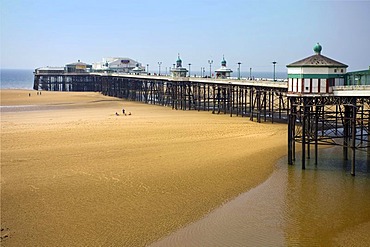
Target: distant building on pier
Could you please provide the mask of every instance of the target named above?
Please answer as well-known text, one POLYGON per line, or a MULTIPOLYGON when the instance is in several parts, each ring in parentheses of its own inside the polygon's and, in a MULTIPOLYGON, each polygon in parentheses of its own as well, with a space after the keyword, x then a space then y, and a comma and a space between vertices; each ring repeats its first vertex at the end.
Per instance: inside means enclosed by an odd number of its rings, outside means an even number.
POLYGON ((316 54, 288 65, 287 64, 288 72, 288 93, 305 94, 325 94, 332 93, 333 86, 341 86, 345 85, 346 73, 346 69, 349 66, 322 55, 321 54, 322 47, 318 42, 313 49, 316 54))
POLYGON ((364 70, 358 71, 348 72, 347 76, 347 80, 346 85, 370 85, 370 65, 368 70, 364 70))
POLYGON ((65 72, 68 73, 82 73, 91 72, 92 66, 92 65, 84 63, 79 60, 77 62, 68 64, 65 65, 65 72))
POLYGON ((135 67, 139 67, 143 72, 145 69, 140 63, 130 58, 115 57, 111 57, 109 58, 104 58, 103 57, 102 62, 97 62, 93 63, 92 68, 94 71, 98 72, 105 71, 109 72, 126 73, 134 73, 136 72, 132 71, 135 67))
POLYGON ((48 67, 41 67, 36 69, 35 72, 35 73, 50 74, 63 74, 65 71, 65 67, 52 67, 46 66, 48 67))
POLYGON ((146 70, 145 69, 141 67, 140 66, 138 62, 135 67, 135 68, 132 69, 132 73, 136 74, 134 75, 138 75, 142 73, 144 73, 142 72, 146 70))
POLYGON ((178 58, 176 62, 176 66, 175 67, 171 69, 171 73, 172 77, 186 77, 188 70, 186 68, 182 67, 182 61, 179 54, 178 53, 178 58))
POLYGON ((223 60, 221 62, 221 67, 219 69, 215 70, 216 76, 216 78, 225 79, 230 77, 232 72, 234 72, 231 69, 227 68, 227 63, 223 55, 223 60))

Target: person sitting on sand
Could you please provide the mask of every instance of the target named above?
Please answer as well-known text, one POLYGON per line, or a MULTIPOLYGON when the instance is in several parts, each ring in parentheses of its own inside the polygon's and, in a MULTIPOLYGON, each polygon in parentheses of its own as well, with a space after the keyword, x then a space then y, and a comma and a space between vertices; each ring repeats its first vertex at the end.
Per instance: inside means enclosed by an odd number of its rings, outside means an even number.
POLYGON ((120 115, 116 112, 115 115, 118 116, 120 115))

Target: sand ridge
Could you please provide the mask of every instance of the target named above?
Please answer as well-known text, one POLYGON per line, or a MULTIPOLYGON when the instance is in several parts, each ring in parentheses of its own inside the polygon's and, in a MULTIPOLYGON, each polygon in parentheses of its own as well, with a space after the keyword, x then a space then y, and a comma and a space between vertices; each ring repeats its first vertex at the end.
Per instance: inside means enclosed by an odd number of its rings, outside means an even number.
POLYGON ((8 230, 4 246, 34 245, 43 246, 144 246, 189 223, 198 219, 214 208, 263 182, 273 171, 275 162, 286 153, 286 124, 267 123, 259 124, 244 118, 206 112, 173 110, 169 108, 128 101, 104 96, 98 93, 54 92, 43 92, 38 96, 35 91, 13 90, 1 90, 1 106, 44 106, 30 110, 18 108, 1 112, 1 225, 8 230), (121 113, 122 107, 133 115, 125 116, 121 113))

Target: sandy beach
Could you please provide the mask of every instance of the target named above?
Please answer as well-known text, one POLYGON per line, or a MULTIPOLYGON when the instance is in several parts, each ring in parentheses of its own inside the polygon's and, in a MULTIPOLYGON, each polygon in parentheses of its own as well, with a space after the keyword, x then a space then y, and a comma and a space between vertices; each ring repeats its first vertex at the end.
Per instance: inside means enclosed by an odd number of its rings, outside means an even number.
POLYGON ((229 200, 265 181, 273 172, 276 161, 286 154, 287 124, 255 123, 246 118, 206 112, 174 110, 170 108, 129 101, 104 96, 99 93, 61 92, 43 92, 38 96, 36 91, 14 90, 1 90, 1 246, 145 246, 200 218, 229 200), (122 107, 131 115, 122 115, 122 107))

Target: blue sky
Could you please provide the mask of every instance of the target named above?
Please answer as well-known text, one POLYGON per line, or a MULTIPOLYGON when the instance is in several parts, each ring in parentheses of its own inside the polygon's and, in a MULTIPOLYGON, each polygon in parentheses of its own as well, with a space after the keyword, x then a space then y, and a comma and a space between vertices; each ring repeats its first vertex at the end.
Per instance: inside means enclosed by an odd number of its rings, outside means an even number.
POLYGON ((202 67, 208 67, 208 59, 214 60, 213 66, 219 67, 224 54, 229 67, 236 71, 238 61, 242 63, 241 70, 248 71, 251 66, 254 71, 270 71, 272 67, 271 61, 277 61, 276 71, 286 71, 286 65, 313 54, 312 48, 318 41, 323 47, 322 54, 349 65, 349 71, 367 69, 370 64, 370 1, 292 1, 204 0, 122 0, 101 1, 55 0, 51 1, 41 0, 1 0, 1 68, 23 68, 32 69, 43 66, 60 66, 79 60, 89 63, 100 61, 104 57, 130 57, 144 64, 149 64, 150 70, 157 69, 160 60, 163 68, 171 66, 176 60, 179 52, 184 64, 192 63, 192 70, 198 70, 202 67))

